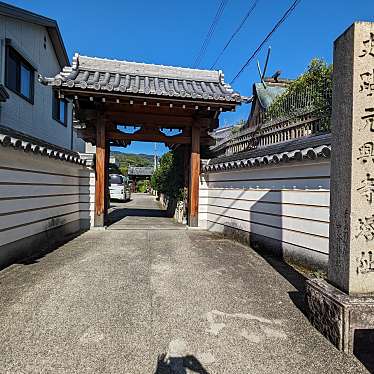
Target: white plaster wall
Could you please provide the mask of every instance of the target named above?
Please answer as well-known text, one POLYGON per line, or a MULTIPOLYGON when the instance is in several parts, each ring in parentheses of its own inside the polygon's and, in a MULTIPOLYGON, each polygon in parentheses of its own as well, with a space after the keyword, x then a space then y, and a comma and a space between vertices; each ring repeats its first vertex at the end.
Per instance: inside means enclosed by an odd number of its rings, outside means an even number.
POLYGON ((72 105, 69 104, 67 127, 52 119, 52 88, 39 83, 37 79, 38 72, 44 76, 49 77, 56 75, 61 69, 56 56, 46 28, 9 17, 0 16, 0 39, 1 43, 0 76, 0 82, 4 84, 5 76, 5 38, 11 39, 11 43, 33 66, 36 70, 34 78, 34 104, 30 103, 8 89, 7 90, 10 97, 6 102, 1 105, 0 116, 0 124, 28 134, 64 148, 71 149, 73 144, 73 149, 80 151, 84 151, 84 143, 76 139, 76 135, 72 133, 72 105), (44 37, 46 37, 46 49, 44 49, 44 37))
POLYGON ((16 241, 77 220, 89 220, 92 202, 90 202, 91 194, 90 182, 93 174, 88 167, 64 161, 49 158, 44 156, 0 146, 0 247, 16 241))
POLYGON ((86 148, 86 142, 82 139, 78 137, 76 132, 77 131, 73 130, 73 145, 72 149, 77 152, 82 153, 84 153, 86 148))
POLYGON ((88 153, 95 154, 96 152, 96 146, 92 145, 92 144, 88 142, 86 143, 85 144, 85 152, 88 153))
POLYGON ((199 226, 212 231, 223 232, 225 227, 238 229, 244 232, 257 234, 269 239, 273 243, 278 243, 284 252, 292 252, 292 256, 308 257, 311 262, 323 263, 327 264, 329 237, 330 162, 325 160, 306 161, 255 168, 238 169, 234 171, 212 172, 201 175, 199 206, 199 226))
POLYGON ((95 175, 95 171, 91 169, 90 168, 89 181, 89 200, 90 202, 89 206, 90 226, 92 227, 94 226, 95 210, 95 184, 96 180, 95 175))

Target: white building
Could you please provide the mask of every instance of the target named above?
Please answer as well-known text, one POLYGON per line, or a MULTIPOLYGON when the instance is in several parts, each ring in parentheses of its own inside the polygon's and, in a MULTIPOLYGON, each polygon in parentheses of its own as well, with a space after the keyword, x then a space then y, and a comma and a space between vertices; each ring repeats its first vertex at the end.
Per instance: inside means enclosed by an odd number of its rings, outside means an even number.
POLYGON ((0 1, 0 89, 7 91, 2 96, 6 101, 1 103, 0 114, 0 126, 8 128, 57 146, 67 149, 84 152, 84 142, 77 137, 73 130, 72 121, 72 104, 56 97, 51 87, 43 85, 38 81, 38 75, 45 76, 55 76, 64 66, 69 65, 68 56, 56 21, 4 3, 0 1))

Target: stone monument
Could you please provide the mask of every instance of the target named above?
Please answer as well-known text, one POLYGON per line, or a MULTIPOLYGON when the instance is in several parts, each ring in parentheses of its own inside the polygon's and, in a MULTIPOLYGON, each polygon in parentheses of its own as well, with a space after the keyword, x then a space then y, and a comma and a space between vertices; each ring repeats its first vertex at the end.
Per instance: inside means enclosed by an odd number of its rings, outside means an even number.
POLYGON ((334 42, 332 120, 331 124, 332 140, 330 219, 330 232, 328 280, 317 279, 307 280, 306 295, 310 319, 313 325, 334 343, 337 348, 346 352, 353 352, 355 330, 374 329, 374 22, 356 22, 334 42))

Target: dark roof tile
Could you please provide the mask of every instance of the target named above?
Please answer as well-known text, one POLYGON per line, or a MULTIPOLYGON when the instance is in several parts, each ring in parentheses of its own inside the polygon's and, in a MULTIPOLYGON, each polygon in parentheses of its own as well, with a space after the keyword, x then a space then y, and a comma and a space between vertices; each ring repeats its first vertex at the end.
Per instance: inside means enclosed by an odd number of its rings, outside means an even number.
POLYGON ((31 152, 45 156, 83 165, 86 163, 85 159, 80 158, 79 153, 60 147, 51 144, 18 131, 5 126, 0 126, 0 145, 4 147, 12 147, 15 149, 22 150, 26 152, 31 152))
POLYGON ((131 176, 150 176, 153 174, 154 170, 154 168, 152 167, 129 167, 128 170, 128 175, 131 176))
POLYGON ((210 101, 227 101, 239 103, 243 100, 240 94, 233 91, 231 87, 224 82, 224 74, 220 71, 202 70, 132 62, 104 59, 82 56, 75 54, 72 67, 65 67, 62 72, 52 78, 40 79, 50 85, 82 89, 93 89, 99 91, 112 91, 125 93, 142 94, 175 97, 188 97, 210 101))
POLYGON ((316 158, 326 158, 330 157, 331 149, 331 133, 326 134, 311 136, 303 138, 299 138, 284 142, 263 147, 256 149, 243 152, 228 156, 224 156, 210 159, 204 169, 204 171, 213 171, 222 168, 253 166, 267 165, 269 163, 286 162, 290 160, 301 160, 305 158, 313 159, 316 158))

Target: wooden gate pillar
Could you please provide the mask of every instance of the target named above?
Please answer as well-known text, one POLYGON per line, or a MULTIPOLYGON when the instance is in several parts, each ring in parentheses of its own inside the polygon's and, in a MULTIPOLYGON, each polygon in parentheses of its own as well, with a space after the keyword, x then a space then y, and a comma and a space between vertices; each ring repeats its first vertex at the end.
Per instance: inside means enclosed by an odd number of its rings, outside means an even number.
POLYGON ((190 227, 198 227, 198 218, 199 196, 199 186, 200 164, 200 128, 195 126, 192 127, 191 142, 191 147, 190 170, 189 187, 188 194, 189 192, 188 207, 188 223, 190 227))
POLYGON ((109 172, 110 152, 110 141, 106 140, 105 159, 105 169, 104 167, 105 173, 105 197, 104 201, 105 201, 104 207, 105 221, 106 219, 108 214, 108 210, 110 206, 109 186, 109 172))
POLYGON ((97 121, 96 128, 96 167, 95 194, 95 208, 94 227, 104 227, 105 223, 105 216, 106 182, 105 173, 107 145, 106 139, 105 122, 104 118, 99 117, 97 121))

